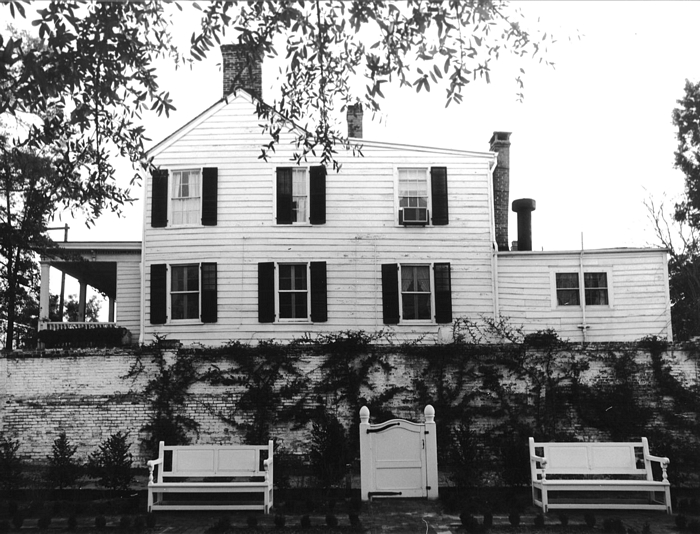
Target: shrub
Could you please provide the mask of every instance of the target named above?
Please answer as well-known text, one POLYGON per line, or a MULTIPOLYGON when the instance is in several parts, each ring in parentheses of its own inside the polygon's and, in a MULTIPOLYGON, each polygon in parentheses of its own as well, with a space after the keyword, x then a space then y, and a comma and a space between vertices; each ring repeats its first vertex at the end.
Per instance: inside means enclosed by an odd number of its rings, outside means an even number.
POLYGON ((566 514, 562 513, 558 516, 561 525, 563 526, 567 526, 569 522, 569 518, 566 514))
POLYGON ((593 513, 589 512, 588 512, 584 514, 584 521, 589 528, 594 528, 596 523, 596 519, 593 513))
POLYGON ((338 520, 337 518, 334 514, 330 513, 326 515, 325 520, 328 527, 334 528, 338 526, 338 520))
POLYGON ((128 442, 129 432, 123 433, 119 431, 108 438, 99 445, 97 450, 90 454, 88 462, 88 471, 90 475, 98 479, 98 484, 112 490, 127 490, 133 479, 131 468, 133 457, 129 450, 130 446, 128 442))
POLYGON ((0 439, 0 489, 8 491, 16 491, 21 487, 23 480, 23 464, 18 454, 18 450, 20 446, 20 442, 7 440, 4 437, 0 439))
POLYGON ((284 527, 286 523, 286 519, 284 515, 280 514, 276 514, 274 518, 274 525, 278 528, 284 528, 284 527))
POLYGON ((359 515, 357 513, 351 512, 348 515, 348 519, 351 526, 354 527, 358 527, 360 523, 359 515))
POLYGON ((474 532, 478 531, 479 524, 478 520, 471 514, 467 512, 463 512, 460 516, 460 518, 462 525, 467 532, 474 532))
POLYGON ((687 528, 688 524, 688 522, 686 516, 682 514, 678 514, 675 519, 675 523, 676 527, 680 530, 683 530, 687 528))
POLYGON ((145 528, 146 522, 145 518, 141 515, 139 515, 134 518, 133 525, 133 529, 137 531, 143 530, 145 528))
POLYGON ((521 520, 520 515, 518 511, 512 511, 509 515, 508 517, 509 521, 512 526, 519 526, 521 520))
POLYGON ((303 515, 300 520, 300 526, 303 528, 309 528, 311 525, 311 520, 309 515, 303 515))
POLYGON ((46 476, 46 480, 51 488, 57 488, 61 490, 75 485, 81 474, 81 463, 74 458, 77 448, 71 444, 65 432, 61 432, 52 445, 52 454, 47 456, 48 462, 48 468, 46 476))
POLYGON ((533 522, 534 526, 539 528, 544 527, 545 523, 545 519, 543 513, 539 513, 534 517, 533 522))
POLYGON ((131 518, 125 515, 120 517, 119 526, 120 529, 123 530, 127 531, 127 530, 131 529, 132 523, 131 518))
POLYGON ((221 516, 218 520, 214 525, 208 528, 205 532, 212 534, 221 534, 227 532, 231 527, 231 522, 229 516, 221 516))
POLYGON ((254 515, 248 515, 247 518, 246 522, 248 527, 251 528, 256 528, 258 525, 258 520, 256 516, 254 515))
POLYGON ((95 527, 98 529, 103 529, 105 528, 107 523, 104 515, 99 515, 95 517, 95 527))
POLYGON ((347 466, 350 461, 349 440, 346 430, 335 415, 322 411, 315 422, 313 422, 310 437, 309 456, 312 472, 324 487, 328 487, 341 481, 347 471, 347 466))
POLYGON ((38 519, 37 524, 38 528, 43 530, 48 529, 51 523, 51 516, 47 514, 44 514, 38 519))

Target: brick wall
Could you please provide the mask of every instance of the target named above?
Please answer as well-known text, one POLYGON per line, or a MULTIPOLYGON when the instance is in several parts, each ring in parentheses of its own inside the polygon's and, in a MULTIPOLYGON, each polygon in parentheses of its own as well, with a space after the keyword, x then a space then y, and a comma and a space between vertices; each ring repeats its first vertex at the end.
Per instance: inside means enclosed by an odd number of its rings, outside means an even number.
MULTIPOLYGON (((144 437, 140 430, 148 420, 149 405, 141 395, 147 376, 156 370, 151 359, 145 356, 140 359, 145 371, 135 379, 125 378, 137 357, 137 352, 119 349, 99 351, 81 350, 6 354, 0 357, 0 432, 4 437, 21 441, 20 453, 26 460, 44 462, 59 431, 65 431, 72 442, 78 446, 78 454, 84 458, 103 440, 116 431, 130 431, 133 444, 144 437)), ((190 390, 190 400, 185 413, 200 423, 200 434, 195 440, 202 443, 237 443, 241 441, 238 431, 224 423, 219 414, 230 415, 235 402, 244 389, 238 386, 218 386, 198 381, 190 390)), ((406 390, 392 399, 387 406, 396 416, 421 421, 423 409, 414 386, 414 379, 424 379, 429 355, 422 357, 398 353, 396 348, 375 349, 383 351, 392 369, 388 372, 377 367, 370 371, 370 380, 378 393, 398 384, 406 390)), ((581 376, 581 382, 590 382, 609 375, 609 361, 626 353, 631 354, 639 368, 634 378, 640 396, 662 404, 670 401, 654 391, 657 385, 650 368, 651 358, 649 353, 630 346, 602 346, 579 354, 567 349, 557 356, 563 358, 589 358, 590 367, 581 376)), ((697 356, 681 348, 675 348, 664 353, 665 362, 672 364, 674 376, 690 385, 699 383, 697 356)), ((307 442, 307 429, 292 431, 290 423, 275 428, 273 435, 283 438, 286 447, 303 455, 307 442)), ((303 353, 299 361, 300 372, 314 384, 325 379, 320 367, 325 360, 323 355, 303 353)), ((534 385, 503 366, 502 385, 512 393, 526 394, 534 385)), ((497 365, 514 352, 512 346, 484 352, 481 356, 465 355, 475 367, 488 362, 497 365)), ((571 428, 589 439, 606 439, 603 433, 576 423, 571 428)), ((224 357, 211 357, 201 362, 201 371, 212 365, 225 369, 230 362, 224 357)), ((481 377, 471 377, 463 383, 463 394, 472 393, 483 386, 481 377)), ((474 422, 476 428, 487 428, 495 422, 487 417, 474 422)), ((132 449, 141 465, 146 461, 134 445, 132 449)), ((351 416, 346 407, 343 412, 348 426, 351 416)), ((237 420, 243 420, 249 415, 237 413, 237 420)), ((477 402, 489 402, 487 393, 477 402)), ((525 358, 534 358, 538 353, 528 353, 525 358)), ((292 405, 299 399, 288 399, 287 404, 292 405)), ((312 404, 320 401, 315 397, 308 400, 312 404)), ((686 416, 697 419, 697 412, 686 416)))

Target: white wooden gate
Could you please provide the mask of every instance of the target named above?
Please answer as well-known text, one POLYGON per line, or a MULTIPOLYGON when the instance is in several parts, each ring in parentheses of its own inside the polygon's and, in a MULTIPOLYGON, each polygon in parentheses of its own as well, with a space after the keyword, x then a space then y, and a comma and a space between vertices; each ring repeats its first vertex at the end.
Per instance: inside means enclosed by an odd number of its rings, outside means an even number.
POLYGON ((416 423, 400 419, 394 419, 378 424, 369 424, 370 409, 363 407, 360 411, 360 430, 361 492, 363 501, 375 497, 426 497, 430 499, 438 499, 437 448, 436 431, 434 422, 435 410, 429 405, 424 409, 425 423, 416 423))

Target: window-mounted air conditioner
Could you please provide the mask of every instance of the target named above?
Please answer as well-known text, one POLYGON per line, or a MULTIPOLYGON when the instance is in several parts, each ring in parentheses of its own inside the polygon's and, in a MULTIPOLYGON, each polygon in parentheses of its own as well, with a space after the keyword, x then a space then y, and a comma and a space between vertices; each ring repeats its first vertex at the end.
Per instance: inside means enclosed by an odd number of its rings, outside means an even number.
POLYGON ((427 208, 402 208, 399 212, 399 223, 405 225, 426 225, 429 221, 429 214, 427 208))

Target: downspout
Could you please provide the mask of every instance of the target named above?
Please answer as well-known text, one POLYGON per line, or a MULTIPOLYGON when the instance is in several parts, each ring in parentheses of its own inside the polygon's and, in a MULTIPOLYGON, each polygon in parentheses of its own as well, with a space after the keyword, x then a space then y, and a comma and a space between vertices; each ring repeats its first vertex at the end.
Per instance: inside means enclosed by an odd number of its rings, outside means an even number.
POLYGON ((148 189, 148 179, 147 175, 144 179, 144 193, 142 215, 142 231, 140 273, 141 277, 140 294, 139 344, 145 344, 145 264, 146 242, 146 209, 148 189))
POLYGON ((492 274, 493 312, 495 322, 498 321, 500 313, 499 307, 498 282, 498 245, 495 234, 495 216, 494 209, 493 186, 493 172, 497 165, 497 157, 494 157, 493 162, 489 169, 489 182, 488 191, 489 197, 488 201, 489 205, 492 251, 492 258, 491 262, 492 274))
POLYGON ((584 253, 583 232, 581 235, 581 250, 579 256, 579 291, 582 314, 582 323, 578 326, 582 333, 582 343, 586 345, 586 332, 589 327, 586 322, 586 310, 585 287, 583 260, 584 253))

